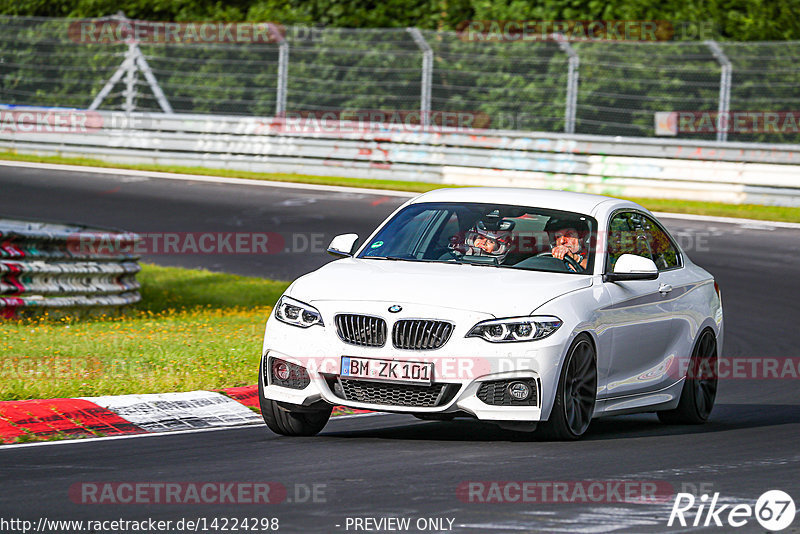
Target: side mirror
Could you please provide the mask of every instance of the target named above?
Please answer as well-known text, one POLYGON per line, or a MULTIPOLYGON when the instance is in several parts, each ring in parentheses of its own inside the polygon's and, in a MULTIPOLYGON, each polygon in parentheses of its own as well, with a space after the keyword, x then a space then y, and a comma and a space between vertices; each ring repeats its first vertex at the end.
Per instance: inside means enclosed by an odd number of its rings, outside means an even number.
POLYGON ((654 280, 658 278, 658 270, 656 265, 651 259, 631 254, 623 254, 618 259, 612 273, 605 273, 603 280, 609 282, 643 280, 654 280))
POLYGON ((354 246, 359 236, 356 234, 350 233, 352 234, 344 234, 335 236, 329 245, 327 252, 332 255, 338 257, 352 257, 354 246))

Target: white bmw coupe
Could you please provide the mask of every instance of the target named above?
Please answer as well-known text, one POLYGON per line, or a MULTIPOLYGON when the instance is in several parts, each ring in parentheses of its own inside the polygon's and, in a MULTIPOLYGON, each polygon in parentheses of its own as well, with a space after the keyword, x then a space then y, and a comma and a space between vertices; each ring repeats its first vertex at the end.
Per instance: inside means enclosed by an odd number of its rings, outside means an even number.
POLYGON ((281 297, 267 321, 259 374, 259 392, 263 417, 270 430, 283 435, 315 435, 326 425, 334 405, 413 415, 423 419, 475 418, 508 428, 537 431, 543 438, 566 440, 581 438, 595 417, 638 412, 656 412, 664 423, 705 423, 713 407, 717 388, 717 359, 722 347, 723 319, 720 291, 712 275, 692 262, 653 214, 635 203, 602 196, 546 190, 498 188, 464 188, 432 191, 406 202, 357 247, 357 234, 337 235, 327 251, 342 258, 296 280, 281 297))

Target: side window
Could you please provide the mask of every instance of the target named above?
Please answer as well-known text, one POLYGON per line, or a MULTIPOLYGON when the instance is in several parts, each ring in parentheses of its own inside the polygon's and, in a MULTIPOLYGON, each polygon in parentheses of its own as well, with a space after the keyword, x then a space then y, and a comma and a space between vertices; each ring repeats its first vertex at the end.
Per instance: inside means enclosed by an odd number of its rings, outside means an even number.
POLYGON ((440 210, 427 209, 414 214, 411 210, 406 217, 399 217, 390 222, 384 230, 392 239, 386 243, 382 240, 373 241, 364 253, 364 256, 404 256, 412 255, 419 246, 419 242, 425 234, 425 232, 436 216, 441 214, 440 210))
POLYGON ((643 229, 648 242, 652 258, 659 271, 669 270, 680 266, 680 257, 674 244, 666 233, 651 219, 647 217, 642 217, 643 221, 643 229))
POLYGON ((653 259, 645 230, 644 216, 635 212, 624 212, 615 215, 610 224, 607 243, 607 260, 606 271, 612 271, 619 257, 624 254, 631 254, 653 259))
POLYGON ((450 241, 450 237, 457 234, 460 228, 458 214, 454 211, 447 220, 447 221, 439 232, 438 238, 439 244, 446 247, 450 241))
POLYGON ((430 243, 424 244, 424 253, 421 259, 438 259, 444 255, 447 258, 448 245, 450 244, 451 238, 459 233, 459 221, 457 212, 454 211, 450 213, 444 211, 441 216, 441 220, 438 225, 438 229, 431 235, 430 243))

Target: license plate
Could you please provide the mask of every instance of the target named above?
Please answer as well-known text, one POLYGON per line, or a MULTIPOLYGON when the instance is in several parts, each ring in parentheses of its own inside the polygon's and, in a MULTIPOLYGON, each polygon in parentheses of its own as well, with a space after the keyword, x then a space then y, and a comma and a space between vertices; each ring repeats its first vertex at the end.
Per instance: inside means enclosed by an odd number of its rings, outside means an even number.
POLYGON ((433 363, 361 358, 343 356, 341 362, 341 377, 346 378, 357 378, 380 381, 388 381, 428 385, 432 384, 433 363))

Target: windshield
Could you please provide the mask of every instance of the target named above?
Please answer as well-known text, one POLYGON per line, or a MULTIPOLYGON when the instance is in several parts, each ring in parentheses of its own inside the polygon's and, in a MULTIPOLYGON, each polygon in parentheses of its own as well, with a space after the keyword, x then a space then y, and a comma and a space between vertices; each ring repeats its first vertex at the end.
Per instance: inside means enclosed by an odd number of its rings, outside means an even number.
POLYGON ((541 271, 586 274, 592 273, 597 224, 593 218, 583 214, 514 205, 474 203, 422 203, 410 205, 395 215, 362 250, 358 257, 389 260, 458 263, 541 271))

